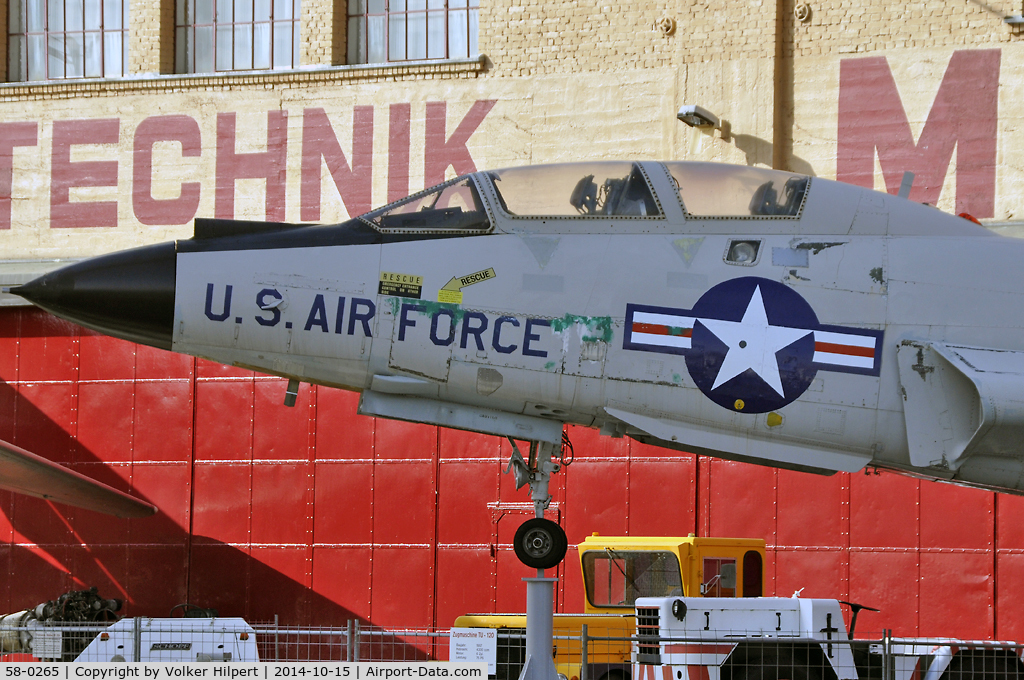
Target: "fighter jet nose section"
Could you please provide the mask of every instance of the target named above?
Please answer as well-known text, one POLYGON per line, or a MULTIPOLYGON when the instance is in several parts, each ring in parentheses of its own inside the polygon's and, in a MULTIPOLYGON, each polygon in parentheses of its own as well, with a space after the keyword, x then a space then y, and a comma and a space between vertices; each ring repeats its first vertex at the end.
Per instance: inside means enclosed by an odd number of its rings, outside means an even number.
POLYGON ((12 288, 11 292, 56 315, 102 333, 135 342, 171 350, 174 313, 176 250, 174 241, 91 258, 62 268, 39 277, 21 286, 12 288))

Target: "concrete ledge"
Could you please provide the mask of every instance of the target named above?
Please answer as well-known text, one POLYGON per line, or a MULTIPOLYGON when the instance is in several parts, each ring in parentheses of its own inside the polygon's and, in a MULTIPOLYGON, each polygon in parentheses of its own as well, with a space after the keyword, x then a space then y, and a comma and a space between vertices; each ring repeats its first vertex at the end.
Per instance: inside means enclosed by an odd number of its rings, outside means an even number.
POLYGON ((486 70, 488 61, 484 55, 470 59, 435 60, 397 63, 307 67, 289 70, 229 72, 225 73, 129 75, 121 78, 99 79, 78 79, 8 83, 0 83, 0 100, 9 101, 30 98, 63 98, 82 95, 150 91, 176 91, 213 88, 231 89, 236 87, 341 83, 357 80, 399 80, 407 78, 429 78, 433 79, 475 77, 486 70))

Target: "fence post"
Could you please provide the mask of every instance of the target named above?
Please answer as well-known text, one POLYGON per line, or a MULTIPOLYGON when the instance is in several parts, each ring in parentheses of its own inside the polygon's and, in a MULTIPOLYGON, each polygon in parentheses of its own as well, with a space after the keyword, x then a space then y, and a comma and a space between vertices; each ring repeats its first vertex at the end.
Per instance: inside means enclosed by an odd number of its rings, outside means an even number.
POLYGON ((360 661, 360 648, 361 644, 360 635, 360 625, 358 620, 353 621, 353 637, 354 641, 353 658, 354 663, 360 661))
POLYGON ((892 656, 891 629, 883 629, 883 674, 882 676, 883 680, 890 680, 893 676, 893 670, 894 666, 892 656))
POLYGON ((582 624, 580 640, 581 642, 581 663, 579 679, 582 680, 588 680, 588 646, 589 642, 588 629, 588 624, 582 624))
POLYGON ((279 646, 279 616, 275 612, 274 617, 274 658, 275 662, 280 661, 279 646))
POLYGON ((141 617, 134 617, 133 622, 133 662, 141 662, 141 617))
POLYGON ((346 624, 346 661, 351 662, 353 661, 353 620, 349 619, 346 624))

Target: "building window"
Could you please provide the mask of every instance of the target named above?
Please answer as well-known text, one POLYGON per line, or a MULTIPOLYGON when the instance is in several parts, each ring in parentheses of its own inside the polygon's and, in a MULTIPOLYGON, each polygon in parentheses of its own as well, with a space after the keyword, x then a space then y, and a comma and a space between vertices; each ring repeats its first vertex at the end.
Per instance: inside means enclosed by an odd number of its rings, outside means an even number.
POLYGON ((396 62, 433 59, 454 59, 475 56, 478 52, 477 44, 479 0, 350 0, 348 22, 348 64, 396 62))
POLYGON ((176 0, 176 70, 180 73, 204 73, 220 71, 287 69, 296 67, 299 63, 300 0, 176 0))
POLYGON ((9 0, 8 78, 12 81, 34 81, 79 78, 122 77, 127 70, 129 0, 9 0))

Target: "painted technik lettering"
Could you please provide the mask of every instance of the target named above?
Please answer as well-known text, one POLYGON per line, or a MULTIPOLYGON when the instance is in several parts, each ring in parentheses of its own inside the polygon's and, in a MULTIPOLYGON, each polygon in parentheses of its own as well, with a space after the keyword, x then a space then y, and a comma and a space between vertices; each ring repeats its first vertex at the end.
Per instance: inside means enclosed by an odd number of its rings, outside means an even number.
MULTIPOLYGON (((204 197, 216 218, 235 218, 237 182, 252 179, 263 183, 265 220, 320 221, 323 205, 322 180, 325 169, 349 217, 371 210, 375 119, 387 118, 389 142, 387 156, 388 196, 390 201, 410 193, 410 104, 390 104, 382 116, 378 106, 355 106, 350 117, 313 106, 298 112, 271 109, 257 127, 253 117, 240 118, 236 112, 218 112, 214 121, 183 114, 149 116, 134 126, 121 118, 0 122, 0 230, 12 228, 12 222, 20 222, 12 195, 15 184, 15 154, 49 155, 50 177, 31 184, 46 195, 16 197, 49 204, 50 228, 124 227, 121 202, 131 200, 131 215, 141 225, 185 225, 201 213, 204 197), (162 179, 158 149, 181 159, 181 166, 197 170, 212 156, 213 175, 192 177, 187 181, 162 179), (287 189, 290 179, 299 177, 297 209, 291 214, 287 189), (100 188, 105 200, 76 197, 81 188, 100 188), (93 147, 95 160, 75 160, 84 145, 93 147), (299 161, 289 166, 289 145, 300 145, 299 161), (351 134, 350 155, 346 155, 339 140, 351 134), (131 185, 130 199, 122 198, 119 189, 131 185), (289 116, 302 117, 300 126, 289 125, 289 116)), ((422 143, 424 186, 442 182, 449 167, 460 175, 478 170, 467 145, 497 100, 483 100, 474 102, 460 119, 448 121, 448 102, 427 102, 422 143)))

